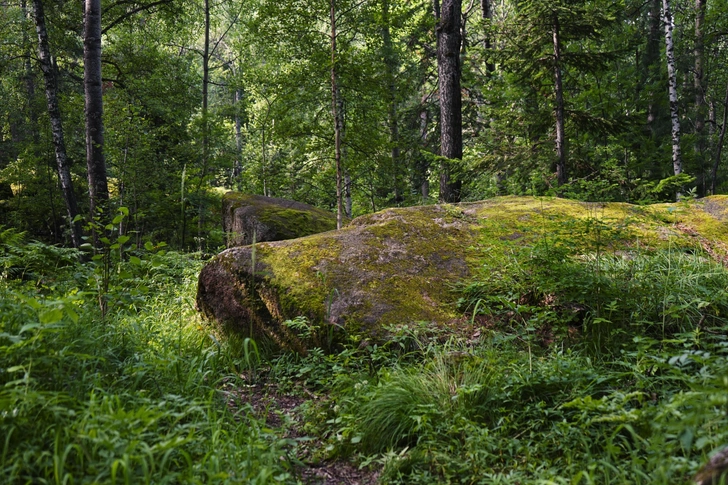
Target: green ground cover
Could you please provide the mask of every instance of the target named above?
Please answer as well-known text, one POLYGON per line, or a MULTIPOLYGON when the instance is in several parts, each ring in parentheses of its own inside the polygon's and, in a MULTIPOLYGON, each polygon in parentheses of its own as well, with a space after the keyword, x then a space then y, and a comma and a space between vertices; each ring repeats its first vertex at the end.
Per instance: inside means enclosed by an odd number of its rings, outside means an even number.
MULTIPOLYGON (((5 483, 316 483, 307 468, 351 461, 381 483, 642 484, 688 483, 709 455, 728 442, 728 334, 728 271, 699 246, 667 239, 657 248, 618 246, 627 229, 607 226, 594 217, 564 225, 563 221, 529 239, 504 237, 477 250, 485 252, 481 273, 453 288, 462 317, 459 331, 423 323, 391 327, 392 337, 385 343, 364 342, 353 334, 325 349, 315 348, 305 356, 280 352, 249 339, 224 338, 199 318, 192 304, 201 262, 194 256, 164 251, 162 246, 137 248, 121 237, 107 242, 99 257, 80 263, 77 252, 28 241, 14 230, 0 229, 0 475, 5 483), (275 423, 261 415, 256 394, 274 385, 278 396, 296 396, 302 404, 275 423)), ((301 318, 290 324, 300 331, 316 331, 317 324, 301 318)), ((485 226, 482 237, 497 233, 498 227, 485 226)))

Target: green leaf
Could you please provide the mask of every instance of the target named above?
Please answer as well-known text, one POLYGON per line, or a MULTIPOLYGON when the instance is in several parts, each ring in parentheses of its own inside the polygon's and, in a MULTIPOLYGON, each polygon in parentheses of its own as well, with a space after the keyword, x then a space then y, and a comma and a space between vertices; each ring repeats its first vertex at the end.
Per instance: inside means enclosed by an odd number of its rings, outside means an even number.
POLYGON ((144 243, 144 246, 147 251, 151 251, 154 249, 154 245, 149 241, 148 241, 144 243))
POLYGON ((115 225, 117 225, 121 223, 123 221, 124 217, 123 215, 118 215, 112 220, 112 224, 115 225))
POLYGON ((140 266, 142 262, 142 260, 138 257, 134 256, 130 256, 129 260, 130 264, 137 266, 140 266))
POLYGON ((122 245, 129 241, 130 239, 130 237, 126 235, 123 235, 118 237, 117 242, 122 245))
POLYGON ((79 319, 79 316, 77 312, 71 307, 68 306, 64 308, 66 315, 75 323, 77 323, 79 319))
POLYGON ((54 309, 43 312, 39 315, 39 319, 41 324, 49 324, 58 322, 62 320, 63 316, 63 310, 59 308, 54 309))

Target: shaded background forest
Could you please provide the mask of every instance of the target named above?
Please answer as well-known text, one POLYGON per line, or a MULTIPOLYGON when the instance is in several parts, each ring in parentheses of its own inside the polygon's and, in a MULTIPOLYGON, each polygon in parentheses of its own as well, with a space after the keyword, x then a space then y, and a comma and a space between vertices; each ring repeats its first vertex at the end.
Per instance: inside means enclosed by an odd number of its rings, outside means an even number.
MULTIPOLYGON (((182 249, 216 248, 222 244, 219 197, 226 189, 289 198, 337 210, 335 128, 339 130, 343 208, 350 217, 387 207, 438 201, 440 172, 446 165, 453 180, 462 182, 461 201, 508 194, 559 195, 581 199, 641 203, 673 199, 677 191, 698 196, 727 191, 726 168, 721 159, 728 101, 728 3, 724 0, 672 0, 674 50, 682 173, 677 175, 673 162, 674 133, 669 99, 664 8, 667 0, 484 0, 462 4, 460 54, 463 137, 463 160, 444 160, 440 155, 436 19, 439 1, 351 0, 202 0, 198 2, 113 0, 102 2, 102 70, 104 149, 111 209, 126 207, 130 210, 122 230, 139 241, 163 241, 182 249), (554 71, 563 82, 565 180, 558 180, 555 113, 558 102, 554 71), (554 54, 554 25, 558 25, 560 53, 554 54), (335 69, 338 95, 332 104, 332 73, 335 69), (335 21, 336 56, 332 56, 332 17, 335 21)), ((72 244, 59 180, 38 47, 37 5, 13 0, 0 5, 0 221, 50 243, 72 244)), ((43 7, 71 175, 81 214, 89 214, 84 126, 84 9, 80 2, 35 1, 43 7)))

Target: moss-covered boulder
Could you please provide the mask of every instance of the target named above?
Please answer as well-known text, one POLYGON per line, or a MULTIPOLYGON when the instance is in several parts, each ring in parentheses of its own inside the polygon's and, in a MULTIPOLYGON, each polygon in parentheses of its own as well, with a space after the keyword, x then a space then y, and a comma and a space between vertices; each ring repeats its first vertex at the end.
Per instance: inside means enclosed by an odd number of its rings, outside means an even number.
POLYGON ((242 246, 252 244, 254 240, 260 242, 292 239, 336 229, 336 216, 332 213, 300 202, 284 199, 245 194, 237 192, 228 192, 223 197, 223 230, 227 235, 227 247, 242 246))
POLYGON ((464 321, 456 306, 457 295, 451 290, 455 284, 498 271, 496 253, 505 253, 514 247, 534 246, 541 239, 554 237, 574 255, 606 250, 621 253, 669 246, 693 251, 698 248, 718 260, 724 261, 728 252, 723 241, 728 241, 728 197, 713 197, 688 203, 636 206, 619 203, 598 204, 556 199, 540 199, 525 197, 503 197, 475 203, 390 209, 355 219, 344 229, 298 239, 227 249, 204 267, 200 275, 197 299, 198 308, 210 318, 248 335, 270 337, 280 345, 303 352, 310 343, 311 329, 342 329, 369 339, 386 336, 388 327, 423 321, 439 326, 459 325, 464 321), (299 325, 283 324, 299 317, 299 325))

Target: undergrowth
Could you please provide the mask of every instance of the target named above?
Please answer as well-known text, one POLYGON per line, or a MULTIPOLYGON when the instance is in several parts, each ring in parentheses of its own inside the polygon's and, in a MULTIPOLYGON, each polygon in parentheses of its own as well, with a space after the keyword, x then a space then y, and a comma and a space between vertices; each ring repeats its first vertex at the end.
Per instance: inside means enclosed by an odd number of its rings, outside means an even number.
POLYGON ((388 349, 358 349, 360 361, 373 360, 376 352, 383 365, 359 366, 337 372, 334 365, 319 373, 339 388, 327 406, 317 408, 309 415, 320 424, 315 431, 328 437, 328 455, 356 456, 363 465, 382 467, 381 483, 661 484, 688 483, 708 456, 728 443, 728 337, 726 333, 728 310, 728 271, 697 248, 667 244, 659 250, 612 244, 625 236, 625 227, 615 233, 598 221, 586 221, 581 230, 550 231, 531 244, 507 241, 487 246, 482 275, 458 287, 459 305, 465 315, 463 334, 443 339, 441 335, 420 333, 404 353, 395 344, 412 336, 406 333, 395 334, 388 349))
MULTIPOLYGON (((380 484, 687 484, 710 455, 728 444, 728 271, 697 248, 667 244, 658 249, 622 244, 630 228, 611 229, 598 220, 566 227, 562 232, 547 229, 535 241, 500 240, 484 249, 482 273, 454 289, 464 318, 455 331, 423 322, 392 327, 387 342, 371 342, 351 334, 335 354, 314 347, 305 355, 270 352, 249 339, 223 338, 198 319, 192 302, 200 262, 189 256, 166 252, 159 246, 125 247, 126 240, 101 257, 81 264, 77 253, 25 241, 21 233, 0 230, 0 476, 8 483, 309 483, 300 472, 307 465, 352 460, 364 468, 377 469, 380 484), (271 428, 232 390, 257 387, 306 397, 294 434, 271 428)), ((291 328, 314 329, 315 322, 291 321, 291 328)))
POLYGON ((293 480, 296 442, 277 435, 249 412, 243 404, 230 409, 220 389, 222 381, 236 382, 245 363, 240 354, 219 343, 199 319, 192 305, 200 263, 191 256, 130 248, 123 256, 117 251, 107 278, 105 316, 99 306, 98 260, 81 263, 77 252, 25 241, 22 235, 6 229, 0 233, 0 267, 4 269, 0 281, 0 475, 2 483, 51 483, 55 484, 110 483, 269 483, 293 480))

